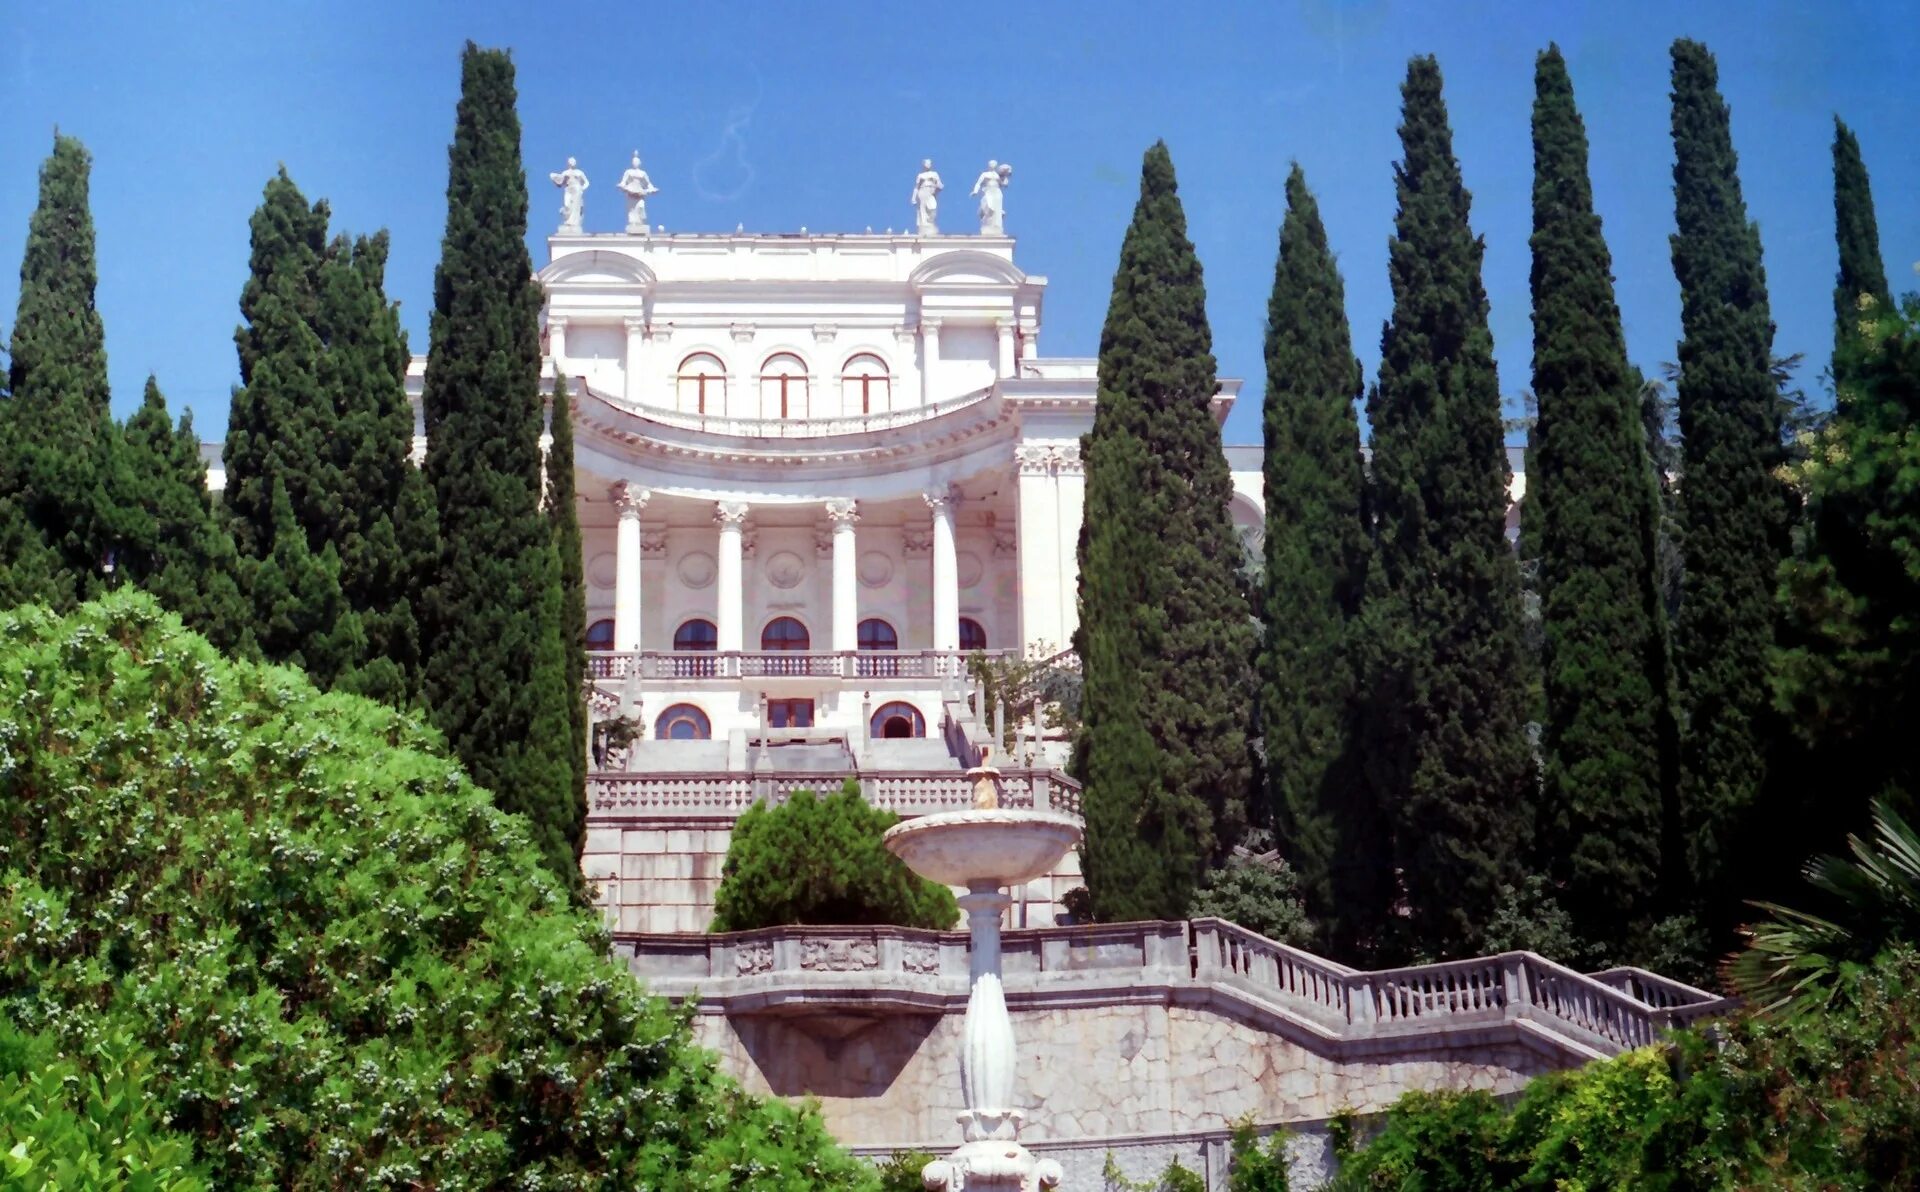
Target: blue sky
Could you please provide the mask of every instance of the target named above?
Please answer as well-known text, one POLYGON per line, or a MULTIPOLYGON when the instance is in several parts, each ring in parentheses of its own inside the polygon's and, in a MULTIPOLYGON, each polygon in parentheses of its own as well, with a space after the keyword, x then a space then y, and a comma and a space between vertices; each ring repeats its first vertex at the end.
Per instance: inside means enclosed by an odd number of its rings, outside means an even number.
MULTIPOLYGON (((1341 259, 1358 350, 1371 372, 1390 301, 1385 272, 1400 84, 1409 55, 1437 53, 1486 264, 1503 393, 1529 384, 1528 252, 1532 63, 1550 39, 1566 51, 1593 146, 1593 180, 1613 255, 1631 355, 1650 369, 1675 356, 1679 304, 1666 241, 1672 227, 1666 49, 1676 35, 1700 37, 1717 53, 1750 211, 1760 224, 1781 352, 1806 352, 1810 384, 1826 363, 1834 260, 1829 149, 1834 112, 1859 132, 1878 199, 1882 243, 1896 291, 1920 283, 1919 21, 1911 3, 1455 4, 1344 0, 1180 6, 1157 3, 995 5, 828 4, 160 3, 11 2, 0 17, 0 269, 17 269, 41 162, 56 124, 92 149, 103 310, 116 410, 133 409, 148 371, 217 438, 237 371, 231 339, 247 260, 247 218, 279 162, 310 196, 331 200, 337 230, 392 230, 388 286, 420 352, 443 222, 445 170, 464 39, 514 50, 538 264, 557 203, 544 175, 575 154, 590 175, 588 230, 621 226, 613 181, 636 146, 662 190, 649 212, 672 231, 904 228, 912 176, 926 155, 961 189, 990 156, 1017 166, 1006 207, 1024 268, 1050 276, 1042 352, 1092 355, 1145 146, 1168 140, 1205 274, 1220 370, 1249 382, 1227 439, 1257 442, 1263 322, 1289 159, 1303 162, 1341 259)), ((948 203, 950 226, 971 213, 948 203)))

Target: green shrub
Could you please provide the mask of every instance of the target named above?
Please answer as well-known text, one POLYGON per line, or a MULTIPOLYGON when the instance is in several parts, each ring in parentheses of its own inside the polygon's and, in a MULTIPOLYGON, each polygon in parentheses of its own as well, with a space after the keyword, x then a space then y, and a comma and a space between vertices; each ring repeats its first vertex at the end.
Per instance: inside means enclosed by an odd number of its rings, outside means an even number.
POLYGON ((1394 1104, 1372 1137, 1345 1158, 1334 1189, 1419 1189, 1426 1192, 1487 1188, 1673 1190, 1723 1188, 1857 1190, 1920 1187, 1920 1002, 1920 954, 1903 946, 1849 975, 1825 1011, 1790 1017, 1749 1013, 1701 1030, 1678 1032, 1669 1043, 1538 1079, 1508 1108, 1486 1093, 1409 1093, 1394 1104))
POLYGON ((808 790, 796 791, 779 807, 756 803, 735 824, 716 897, 712 931, 720 932, 792 925, 892 925, 939 929, 955 928, 959 913, 955 898, 948 888, 917 876, 883 847, 881 835, 898 820, 894 813, 868 805, 851 778, 835 793, 823 798, 808 790))
POLYGON ((60 1054, 56 1041, 47 1035, 25 1035, 8 1022, 0 1021, 0 1185, 8 1189, 149 1189, 155 1192, 178 1192, 210 1188, 205 1169, 195 1162, 192 1140, 169 1130, 161 1120, 150 1082, 152 1059, 122 1030, 100 1037, 84 1065, 60 1054))
POLYGON ((896 1152, 884 1163, 877 1164, 880 1185, 878 1192, 921 1192, 924 1186, 921 1173, 926 1165, 938 1158, 933 1153, 917 1150, 896 1152))
POLYGON ((142 1111, 191 1141, 213 1184, 223 1187, 803 1188, 872 1185, 871 1169, 834 1148, 816 1114, 745 1096, 691 1040, 687 1012, 648 997, 609 955, 605 931, 547 874, 521 820, 498 811, 415 718, 349 694, 322 694, 294 670, 225 660, 143 595, 116 595, 62 619, 32 608, 0 616, 0 1010, 26 1032, 46 1035, 104 1088, 122 1068, 140 1081, 142 1111))
POLYGON ((1101 1176, 1107 1192, 1207 1192, 1204 1178, 1185 1167, 1176 1159, 1170 1159, 1166 1167, 1157 1175, 1144 1180, 1132 1180, 1121 1171, 1113 1154, 1108 1152, 1101 1176))
POLYGON ((1285 1130, 1274 1130, 1263 1148, 1250 1117, 1235 1123, 1231 1135, 1231 1161, 1226 1192, 1289 1192, 1289 1169, 1287 1151, 1287 1134, 1285 1130))
POLYGON ((1269 862, 1235 856, 1207 876, 1206 882, 1196 894, 1189 911, 1193 917, 1216 916, 1276 941, 1298 947, 1312 947, 1316 933, 1302 902, 1297 875, 1283 859, 1269 862))

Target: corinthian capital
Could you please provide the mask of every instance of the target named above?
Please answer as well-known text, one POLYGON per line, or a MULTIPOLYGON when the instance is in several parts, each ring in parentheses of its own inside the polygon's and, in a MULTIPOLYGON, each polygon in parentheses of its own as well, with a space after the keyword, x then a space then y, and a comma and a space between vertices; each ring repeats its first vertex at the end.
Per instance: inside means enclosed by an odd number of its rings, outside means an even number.
POLYGON ((750 511, 750 507, 746 502, 722 501, 716 503, 714 519, 722 528, 732 527, 736 528, 743 527, 750 511))
POLYGON ((825 510, 828 520, 837 525, 852 525, 859 520, 857 500, 849 498, 836 498, 825 501, 825 510))
POLYGON ((1019 475, 1039 476, 1048 474, 1057 457, 1057 449, 1048 445, 1035 443, 1017 444, 1014 450, 1014 458, 1019 475))
POLYGON ((652 489, 623 481, 613 485, 609 490, 610 499, 622 517, 638 517, 644 509, 652 496, 652 489))
POLYGON ((923 500, 936 518, 943 516, 951 516, 960 502, 960 495, 958 489, 950 487, 921 494, 923 500))

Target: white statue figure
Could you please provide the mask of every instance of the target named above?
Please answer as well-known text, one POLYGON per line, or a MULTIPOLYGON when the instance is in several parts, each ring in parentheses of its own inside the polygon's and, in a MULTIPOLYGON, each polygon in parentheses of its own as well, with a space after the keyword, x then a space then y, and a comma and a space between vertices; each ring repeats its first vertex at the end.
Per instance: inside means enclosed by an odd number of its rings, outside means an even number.
POLYGON ((622 176, 616 186, 627 196, 627 232, 644 234, 648 231, 646 199, 659 191, 642 168, 640 156, 636 149, 632 156, 631 165, 622 176))
POLYGON ((937 222, 938 194, 943 188, 942 180, 934 169, 931 159, 923 159, 922 168, 916 178, 910 203, 916 210, 916 233, 921 236, 932 236, 938 234, 937 222))
POLYGON ((563 190, 562 222, 558 232, 562 234, 576 234, 581 232, 584 213, 584 192, 590 184, 585 174, 577 167, 576 158, 568 157, 566 171, 550 174, 550 180, 563 190))
POLYGON ((979 212, 982 235, 1004 236, 1004 209, 1003 190, 1010 182, 1012 166, 991 160, 976 181, 971 194, 980 197, 979 212))

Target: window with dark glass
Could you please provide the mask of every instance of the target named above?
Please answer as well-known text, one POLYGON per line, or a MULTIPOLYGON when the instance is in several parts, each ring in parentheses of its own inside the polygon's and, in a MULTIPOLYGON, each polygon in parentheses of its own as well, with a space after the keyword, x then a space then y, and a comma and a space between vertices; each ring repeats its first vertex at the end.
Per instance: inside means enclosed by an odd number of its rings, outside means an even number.
POLYGON ((601 619, 591 624, 586 631, 585 644, 587 651, 609 651, 613 649, 614 641, 614 622, 610 619, 601 619))
POLYGON ((659 740, 708 740, 711 735, 710 723, 706 715, 698 708, 690 704, 676 704, 663 711, 656 720, 655 737, 659 740))
POLYGON ((810 648, 810 635, 805 626, 795 618, 782 616, 769 621, 761 633, 761 649, 767 651, 804 651, 810 648))
POLYGON ((976 619, 962 617, 959 621, 959 646, 962 651, 983 651, 988 648, 986 630, 976 619))
POLYGON ((917 738, 926 736, 926 722, 919 710, 909 703, 896 701, 883 705, 873 715, 870 726, 871 735, 876 738, 917 738))

